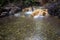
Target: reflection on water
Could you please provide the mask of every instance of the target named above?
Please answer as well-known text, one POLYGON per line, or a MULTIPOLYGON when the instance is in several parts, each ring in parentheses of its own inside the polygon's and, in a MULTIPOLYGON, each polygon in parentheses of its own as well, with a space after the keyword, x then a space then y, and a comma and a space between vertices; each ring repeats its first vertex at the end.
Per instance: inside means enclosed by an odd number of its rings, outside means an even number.
POLYGON ((26 12, 24 13, 26 14, 32 14, 32 11, 28 11, 26 12))
POLYGON ((35 17, 34 15, 34 19, 40 18, 41 19, 45 17, 45 16, 36 15, 35 17))
MULTIPOLYGON (((23 14, 23 12, 19 12, 21 13, 18 13, 13 16, 6 17, 4 18, 0 18, 0 40, 60 40, 60 30, 59 32, 60 28, 60 19, 54 17, 46 16, 40 16, 35 19, 30 17, 31 18, 27 18, 29 17, 24 15, 25 17, 20 17, 23 16, 24 12, 23 14), (18 16, 18 17, 17 18, 17 16, 18 16)), ((29 13, 29 12, 28 11, 28 13, 29 13)))
POLYGON ((38 36, 34 36, 30 38, 28 37, 24 39, 26 40, 43 40, 43 38, 41 38, 38 36))
POLYGON ((18 13, 14 14, 15 17, 19 17, 20 15, 20 13, 18 13))

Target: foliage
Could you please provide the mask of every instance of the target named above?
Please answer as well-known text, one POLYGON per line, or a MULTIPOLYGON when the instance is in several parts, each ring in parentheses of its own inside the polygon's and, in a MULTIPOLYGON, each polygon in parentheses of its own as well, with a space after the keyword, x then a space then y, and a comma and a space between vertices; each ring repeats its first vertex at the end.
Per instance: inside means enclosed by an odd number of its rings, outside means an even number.
POLYGON ((17 2, 17 0, 0 0, 0 6, 3 6, 9 3, 17 2))
POLYGON ((4 2, 4 0, 0 0, 0 7, 4 2))
POLYGON ((36 1, 32 0, 25 0, 24 2, 23 0, 23 5, 28 6, 34 5, 35 3, 34 2, 36 1))
POLYGON ((5 5, 3 4, 14 3, 18 3, 19 2, 20 3, 22 1, 23 5, 26 6, 32 5, 36 5, 35 2, 35 0, 5 0, 0 0, 0 6, 5 5))

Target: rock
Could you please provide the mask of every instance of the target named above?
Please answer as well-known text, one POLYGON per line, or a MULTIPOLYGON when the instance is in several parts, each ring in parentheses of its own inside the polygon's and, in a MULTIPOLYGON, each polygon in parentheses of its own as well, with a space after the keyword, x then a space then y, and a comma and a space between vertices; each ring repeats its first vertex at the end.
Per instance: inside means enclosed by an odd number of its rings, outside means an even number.
POLYGON ((0 18, 7 16, 9 16, 9 13, 10 9, 1 8, 0 13, 0 18))
POLYGON ((22 8, 20 8, 16 6, 12 6, 10 11, 9 14, 14 14, 22 10, 20 9, 22 8))
POLYGON ((33 11, 31 15, 33 17, 38 15, 41 16, 47 16, 48 14, 48 10, 46 9, 37 9, 33 11))
POLYGON ((53 16, 58 16, 59 18, 60 14, 59 16, 60 12, 60 3, 54 3, 52 4, 53 3, 49 4, 46 8, 48 8, 48 13, 53 16))

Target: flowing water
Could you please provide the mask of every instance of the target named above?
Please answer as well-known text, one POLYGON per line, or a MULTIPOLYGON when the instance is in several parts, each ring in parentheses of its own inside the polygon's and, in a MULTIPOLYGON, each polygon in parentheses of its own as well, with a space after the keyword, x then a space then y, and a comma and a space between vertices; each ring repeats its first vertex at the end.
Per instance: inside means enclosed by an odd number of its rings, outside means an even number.
POLYGON ((57 18, 52 16, 40 16, 36 18, 29 17, 30 12, 31 14, 30 10, 29 12, 26 12, 26 14, 23 12, 20 12, 14 15, 8 16, 9 17, 0 18, 0 40, 60 40, 60 19, 57 18), (28 13, 29 13, 28 15, 27 13, 28 13))

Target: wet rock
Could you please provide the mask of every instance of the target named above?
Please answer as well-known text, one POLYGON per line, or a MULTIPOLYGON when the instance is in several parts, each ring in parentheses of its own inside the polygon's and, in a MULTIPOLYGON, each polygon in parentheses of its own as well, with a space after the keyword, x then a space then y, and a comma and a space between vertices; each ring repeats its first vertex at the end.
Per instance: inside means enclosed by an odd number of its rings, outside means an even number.
POLYGON ((9 13, 5 12, 3 12, 0 14, 0 18, 7 16, 9 16, 9 13))
POLYGON ((11 3, 1 8, 0 9, 0 17, 6 17, 4 16, 14 15, 14 14, 19 12, 22 11, 22 7, 19 7, 14 4, 11 3))
POLYGON ((1 8, 0 13, 0 19, 2 17, 9 16, 9 13, 10 9, 1 8))
POLYGON ((11 10, 9 9, 1 8, 0 12, 2 13, 3 12, 9 12, 11 10))
POLYGON ((10 12, 9 10, 9 14, 13 14, 18 12, 21 11, 21 8, 14 6, 12 6, 10 12))
POLYGON ((48 11, 50 15, 54 16, 58 16, 59 18, 60 14, 60 3, 53 3, 49 4, 46 8, 48 8, 48 11))

